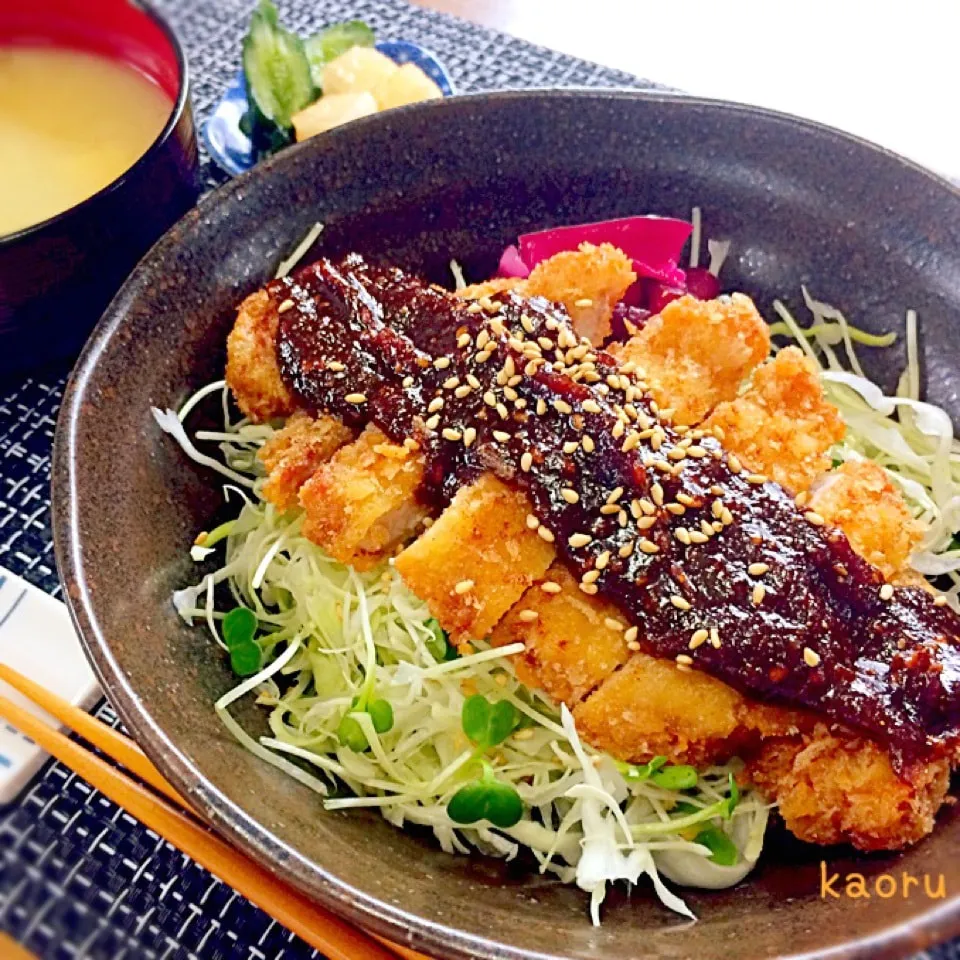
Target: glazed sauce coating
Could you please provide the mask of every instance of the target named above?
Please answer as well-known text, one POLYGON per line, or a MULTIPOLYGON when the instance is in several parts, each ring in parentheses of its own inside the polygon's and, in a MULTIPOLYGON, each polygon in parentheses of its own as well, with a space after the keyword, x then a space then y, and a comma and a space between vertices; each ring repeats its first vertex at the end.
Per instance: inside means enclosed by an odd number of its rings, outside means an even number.
POLYGON ((870 735, 888 748, 896 764, 955 752, 960 730, 960 617, 922 589, 886 586, 880 573, 855 553, 843 533, 798 507, 787 491, 742 467, 710 433, 670 425, 646 393, 641 373, 575 337, 564 309, 541 299, 525 299, 508 292, 472 304, 392 268, 375 267, 352 254, 339 263, 323 260, 267 288, 281 311, 277 347, 282 374, 291 390, 312 412, 332 414, 357 427, 373 422, 397 443, 417 443, 427 465, 422 497, 440 510, 460 488, 488 470, 526 492, 543 531, 587 594, 598 594, 616 604, 638 628, 641 648, 656 657, 676 659, 679 669, 699 669, 758 699, 806 708, 870 735))

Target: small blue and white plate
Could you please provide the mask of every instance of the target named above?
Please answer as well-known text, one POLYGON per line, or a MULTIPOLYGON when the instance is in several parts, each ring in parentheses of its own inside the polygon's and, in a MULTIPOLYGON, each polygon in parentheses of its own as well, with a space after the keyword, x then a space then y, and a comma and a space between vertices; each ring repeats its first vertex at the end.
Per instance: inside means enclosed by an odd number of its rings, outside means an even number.
MULTIPOLYGON (((251 140, 240 128, 240 122, 249 107, 242 69, 235 77, 201 130, 202 137, 208 153, 220 169, 233 177, 254 167, 257 159, 251 140)), ((415 43, 401 40, 390 40, 377 43, 375 48, 398 64, 413 63, 421 69, 437 84, 444 96, 452 96, 454 91, 452 82, 444 67, 432 52, 415 43)))

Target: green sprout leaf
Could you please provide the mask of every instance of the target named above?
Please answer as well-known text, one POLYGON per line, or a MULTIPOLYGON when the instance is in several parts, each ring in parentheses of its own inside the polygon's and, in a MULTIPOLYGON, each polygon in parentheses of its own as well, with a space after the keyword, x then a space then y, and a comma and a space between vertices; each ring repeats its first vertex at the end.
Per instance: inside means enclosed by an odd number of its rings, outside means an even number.
POLYGON ((374 728, 379 735, 388 732, 394 726, 394 714, 392 706, 390 702, 384 699, 375 699, 367 706, 367 712, 371 717, 374 728))
POLYGON ((458 655, 455 647, 449 642, 448 635, 442 628, 436 619, 432 619, 425 624, 431 632, 431 636, 426 641, 427 648, 436 662, 444 662, 456 659, 458 655))
POLYGON ((481 780, 466 785, 457 791, 447 805, 447 813, 455 823, 470 824, 485 819, 499 828, 508 828, 514 826, 523 816, 523 803, 515 787, 495 779, 487 772, 481 780))
POLYGON ((717 827, 709 826, 700 831, 695 838, 695 842, 708 848, 711 852, 710 860, 718 865, 727 866, 736 865, 739 855, 737 848, 727 834, 717 827))
POLYGON ((358 753, 365 751, 368 747, 367 738, 355 717, 348 713, 341 720, 338 726, 337 735, 341 744, 358 753))
POLYGON ((251 640, 239 643, 230 646, 230 655, 231 667, 238 676, 251 676, 261 669, 261 651, 259 646, 251 640))
POLYGON ((514 705, 508 701, 499 701, 493 704, 480 694, 467 698, 462 709, 462 728, 467 737, 480 749, 487 749, 504 741, 516 728, 520 721, 520 713, 514 705))
POLYGON ((651 773, 650 780, 653 784, 664 789, 676 791, 690 789, 696 786, 698 779, 697 771, 694 767, 687 765, 670 765, 651 773))
POLYGON ((231 650, 237 647, 246 645, 252 642, 256 632, 258 624, 257 618, 253 611, 245 607, 237 607, 226 614, 222 622, 221 632, 225 645, 231 650))

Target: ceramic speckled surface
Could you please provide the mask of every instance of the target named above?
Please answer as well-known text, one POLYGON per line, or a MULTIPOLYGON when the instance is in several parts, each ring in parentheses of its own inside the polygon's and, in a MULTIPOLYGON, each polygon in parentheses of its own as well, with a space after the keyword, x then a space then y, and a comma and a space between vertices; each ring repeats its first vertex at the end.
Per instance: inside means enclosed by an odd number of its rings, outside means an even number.
MULTIPOLYGON (((725 892, 686 894, 700 921, 692 927, 659 906, 646 887, 609 899, 602 928, 590 927, 583 893, 498 861, 447 857, 425 839, 399 833, 371 813, 326 814, 313 794, 255 759, 232 741, 213 716, 212 703, 234 681, 204 631, 180 623, 168 598, 191 574, 186 548, 220 509, 220 481, 188 461, 152 421, 149 405, 176 406, 193 388, 222 375, 224 339, 237 301, 271 276, 276 264, 315 221, 324 221, 323 251, 360 250, 445 280, 451 255, 475 278, 492 271, 499 250, 525 228, 650 211, 685 217, 695 203, 705 210, 705 234, 735 241, 724 283, 754 294, 763 306, 779 295, 797 307, 801 282, 872 330, 900 329, 907 306, 920 314, 927 395, 960 415, 960 193, 913 165, 833 131, 757 110, 661 95, 555 92, 502 94, 440 101, 366 120, 290 150, 212 195, 160 242, 121 291, 85 350, 64 401, 55 456, 55 529, 58 560, 78 626, 120 714, 163 771, 234 842, 339 912, 425 952, 444 957, 700 958, 799 956, 876 957, 905 955, 960 931, 960 814, 946 811, 934 836, 905 854, 852 858, 843 850, 819 851, 773 837, 760 867, 747 883, 725 892), (836 871, 946 873, 949 899, 856 900, 820 898, 820 856, 836 871)), ((867 354, 869 371, 890 386, 903 363, 900 353, 867 354)), ((252 730, 263 719, 249 706, 239 713, 252 730)))

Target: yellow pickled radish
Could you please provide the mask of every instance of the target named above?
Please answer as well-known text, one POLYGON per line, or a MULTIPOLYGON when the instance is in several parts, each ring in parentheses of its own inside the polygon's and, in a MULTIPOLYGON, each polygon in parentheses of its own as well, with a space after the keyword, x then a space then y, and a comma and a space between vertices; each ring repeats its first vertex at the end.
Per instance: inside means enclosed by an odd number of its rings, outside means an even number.
POLYGON ((371 93, 365 91, 349 93, 326 94, 314 103, 295 114, 292 119, 297 141, 301 141, 326 131, 339 125, 377 112, 377 102, 371 93))
POLYGON ((425 100, 443 97, 442 92, 435 82, 431 79, 418 66, 407 62, 371 89, 380 109, 384 110, 425 100))
POLYGON ((323 68, 321 85, 324 95, 371 91, 400 69, 396 63, 374 48, 355 46, 334 59, 323 68))

